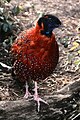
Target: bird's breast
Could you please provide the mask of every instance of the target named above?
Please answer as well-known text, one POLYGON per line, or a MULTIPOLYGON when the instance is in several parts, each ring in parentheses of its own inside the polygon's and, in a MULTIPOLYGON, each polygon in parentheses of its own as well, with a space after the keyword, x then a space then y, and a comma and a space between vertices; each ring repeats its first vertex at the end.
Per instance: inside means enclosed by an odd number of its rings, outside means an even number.
POLYGON ((21 34, 21 39, 20 36, 16 43, 14 43, 12 47, 12 51, 14 55, 15 59, 14 65, 14 69, 17 76, 22 76, 22 79, 29 79, 29 77, 30 77, 35 80, 44 79, 52 73, 57 64, 59 55, 58 54, 58 46, 55 40, 54 36, 51 38, 50 38, 43 36, 37 35, 30 33, 29 34, 25 35, 27 34, 21 34), (25 37, 22 37, 23 36, 25 37))

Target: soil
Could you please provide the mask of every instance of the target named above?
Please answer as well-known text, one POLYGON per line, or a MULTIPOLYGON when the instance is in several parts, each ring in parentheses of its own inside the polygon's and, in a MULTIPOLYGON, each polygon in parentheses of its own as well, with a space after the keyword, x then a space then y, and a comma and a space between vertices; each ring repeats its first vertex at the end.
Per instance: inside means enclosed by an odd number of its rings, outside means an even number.
MULTIPOLYGON (((59 45, 59 62, 56 68, 53 72, 53 74, 44 80, 39 82, 39 87, 40 95, 42 96, 46 95, 50 95, 54 93, 54 91, 57 91, 64 87, 66 85, 72 82, 80 79, 80 64, 75 64, 75 61, 80 59, 80 52, 79 54, 80 46, 80 5, 80 1, 78 0, 36 0, 11 0, 11 2, 7 4, 8 3, 5 3, 8 8, 11 9, 16 5, 19 5, 21 9, 20 13, 16 16, 15 17, 16 22, 19 22, 24 30, 25 29, 31 28, 29 27, 34 26, 37 20, 40 16, 40 15, 49 13, 50 14, 56 15, 61 21, 63 26, 58 29, 55 29, 54 31, 56 38, 57 41, 59 45), (74 41, 78 41, 79 45, 79 46, 72 50, 71 49, 73 46, 74 41), (65 47, 67 43, 68 47, 65 47), (65 43, 65 45, 62 44, 65 43)), ((2 67, 0 67, 0 101, 11 100, 16 100, 23 99, 24 94, 24 90, 18 86, 17 85, 15 82, 15 81, 11 76, 11 71, 5 70, 7 69, 2 69, 2 67)), ((0 49, 1 59, 0 57, 0 62, 2 62, 6 64, 11 66, 10 59, 8 54, 6 50, 1 45, 0 49)))

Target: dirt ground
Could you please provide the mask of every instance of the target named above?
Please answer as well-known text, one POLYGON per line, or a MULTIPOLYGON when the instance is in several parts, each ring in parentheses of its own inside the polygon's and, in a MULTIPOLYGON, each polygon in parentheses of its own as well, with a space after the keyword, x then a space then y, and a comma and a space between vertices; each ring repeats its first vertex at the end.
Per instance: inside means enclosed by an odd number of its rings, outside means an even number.
MULTIPOLYGON (((62 87, 70 83, 79 79, 80 79, 80 64, 75 64, 75 61, 80 59, 80 53, 78 52, 80 49, 80 8, 80 0, 11 0, 11 1, 8 5, 6 2, 6 6, 10 8, 10 10, 13 6, 18 5, 20 6, 22 10, 21 11, 15 18, 15 19, 18 23, 19 21, 23 28, 24 29, 26 29, 30 27, 35 25, 36 20, 38 19, 41 14, 47 14, 47 13, 55 15, 61 20, 63 26, 61 28, 57 29, 54 30, 54 31, 56 38, 57 41, 59 45, 59 49, 60 53, 59 62, 55 70, 52 75, 47 78, 43 81, 40 81, 39 84, 40 93, 42 96, 52 94, 56 91, 60 90, 62 87), (74 41, 78 41, 79 42, 79 46, 75 49, 71 50, 72 46, 73 48, 73 43, 74 41), (68 46, 66 49, 62 43, 62 42, 66 42, 64 43, 69 45, 68 46)), ((15 100, 22 99, 24 94, 24 93, 23 89, 21 89, 15 84, 13 79, 11 76, 11 72, 7 72, 7 73, 2 69, 0 69, 0 100, 15 100)), ((9 60, 7 56, 7 52, 6 54, 5 50, 3 54, 3 49, 0 48, 0 51, 2 55, 2 59, 1 57, 0 60, 4 63, 9 64, 9 60)))

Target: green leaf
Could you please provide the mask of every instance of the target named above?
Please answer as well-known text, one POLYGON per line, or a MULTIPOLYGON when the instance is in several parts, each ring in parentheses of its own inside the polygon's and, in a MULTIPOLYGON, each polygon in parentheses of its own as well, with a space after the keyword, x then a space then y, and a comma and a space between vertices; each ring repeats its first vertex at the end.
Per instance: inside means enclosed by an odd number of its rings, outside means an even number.
POLYGON ((3 27, 3 31, 6 32, 8 31, 8 24, 6 23, 4 23, 2 29, 3 27))
POLYGON ((78 65, 80 64, 80 60, 78 60, 74 61, 75 64, 78 65))
POLYGON ((78 50, 78 54, 80 54, 80 50, 78 50))
POLYGON ((66 48, 68 47, 68 43, 66 41, 64 44, 65 49, 66 48))
POLYGON ((4 32, 8 32, 12 31, 12 25, 8 24, 10 23, 5 22, 4 24, 3 22, 2 28, 4 32))
POLYGON ((20 10, 19 6, 14 6, 14 8, 12 10, 13 15, 18 15, 20 11, 20 10))
POLYGON ((73 47, 69 50, 71 51, 76 50, 74 49, 78 48, 79 44, 79 42, 78 44, 75 40, 73 43, 73 47))

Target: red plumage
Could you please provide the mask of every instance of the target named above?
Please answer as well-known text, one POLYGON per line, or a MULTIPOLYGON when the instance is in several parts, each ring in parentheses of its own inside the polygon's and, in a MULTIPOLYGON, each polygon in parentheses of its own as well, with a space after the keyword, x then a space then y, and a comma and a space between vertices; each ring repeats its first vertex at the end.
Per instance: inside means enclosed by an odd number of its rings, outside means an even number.
MULTIPOLYGON (((56 66, 58 62, 59 54, 58 45, 55 39, 55 35, 54 35, 51 30, 50 34, 47 27, 46 29, 47 24, 49 24, 44 21, 44 17, 46 21, 47 19, 52 17, 53 16, 51 15, 44 15, 46 16, 42 17, 43 19, 40 18, 35 27, 28 30, 23 31, 17 38, 15 42, 13 44, 11 48, 11 52, 13 56, 13 68, 14 72, 18 79, 22 82, 26 82, 28 79, 28 82, 30 78, 35 81, 42 80, 49 76, 52 73, 56 66), (46 23, 46 27, 45 25, 46 23)), ((58 18, 57 17, 56 19, 58 19, 59 25, 61 24, 58 18)), ((55 19, 55 17, 54 15, 53 18, 55 19)), ((53 22, 52 20, 51 22, 53 22)))

